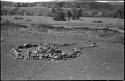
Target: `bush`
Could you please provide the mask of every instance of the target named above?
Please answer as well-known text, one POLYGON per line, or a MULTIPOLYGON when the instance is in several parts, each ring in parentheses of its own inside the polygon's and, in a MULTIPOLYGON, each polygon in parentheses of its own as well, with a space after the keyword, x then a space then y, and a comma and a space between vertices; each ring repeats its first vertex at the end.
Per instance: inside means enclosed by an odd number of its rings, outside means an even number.
POLYGON ((118 9, 114 12, 113 17, 117 18, 121 18, 124 19, 124 8, 120 8, 118 9))
POLYGON ((21 17, 14 17, 14 19, 19 20, 23 20, 25 18, 21 17))
POLYGON ((66 21, 66 14, 65 14, 63 9, 59 8, 53 8, 51 12, 52 14, 53 19, 57 21, 66 21))
POLYGON ((78 8, 73 8, 72 11, 72 19, 75 20, 79 20, 79 19, 82 15, 82 10, 80 8, 76 9, 78 8))
POLYGON ((27 19, 24 21, 33 21, 31 19, 27 19))
POLYGON ((1 21, 1 25, 9 25, 10 23, 11 22, 7 19, 2 19, 1 21))

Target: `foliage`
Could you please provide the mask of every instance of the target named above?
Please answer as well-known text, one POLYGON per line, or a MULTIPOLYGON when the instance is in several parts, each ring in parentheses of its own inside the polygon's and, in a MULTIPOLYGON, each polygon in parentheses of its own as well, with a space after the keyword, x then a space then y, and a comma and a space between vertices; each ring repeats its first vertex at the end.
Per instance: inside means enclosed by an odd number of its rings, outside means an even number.
POLYGON ((73 20, 79 19, 81 16, 86 17, 107 17, 120 18, 124 18, 124 7, 120 8, 118 8, 118 9, 111 5, 106 3, 89 2, 71 2, 73 3, 69 2, 43 2, 27 3, 20 3, 6 2, 2 1, 1 4, 1 14, 4 15, 21 15, 34 16, 32 15, 39 16, 43 16, 41 15, 48 16, 52 16, 54 20, 59 20, 63 21, 67 19, 66 18, 67 16, 69 20, 72 17, 73 20), (52 7, 52 11, 51 9, 52 7), (55 8, 55 12, 54 10, 55 8), (38 7, 35 7, 36 6, 38 7), (12 7, 14 8, 11 8, 12 7))
POLYGON ((66 17, 63 9, 61 8, 53 8, 52 11, 52 16, 54 20, 59 21, 65 21, 66 19, 66 17))
POLYGON ((114 12, 113 17, 120 18, 124 18, 124 8, 120 8, 118 9, 114 12))
POLYGON ((7 19, 5 19, 1 18, 1 25, 9 25, 11 22, 7 19))
POLYGON ((82 10, 79 8, 73 8, 72 11, 72 19, 74 20, 78 20, 82 15, 82 10))

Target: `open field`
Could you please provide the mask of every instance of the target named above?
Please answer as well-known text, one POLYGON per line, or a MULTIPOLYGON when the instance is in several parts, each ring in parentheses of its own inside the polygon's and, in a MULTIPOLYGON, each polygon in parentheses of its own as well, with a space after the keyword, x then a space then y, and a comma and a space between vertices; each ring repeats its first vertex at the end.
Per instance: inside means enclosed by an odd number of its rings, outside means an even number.
POLYGON ((91 26, 95 25, 96 26, 107 26, 114 27, 112 26, 117 27, 122 26, 123 28, 124 24, 124 19, 110 18, 100 18, 102 17, 98 18, 86 17, 81 17, 80 20, 76 20, 72 21, 74 20, 68 21, 52 21, 54 20, 50 17, 40 16, 3 16, 2 15, 3 19, 7 19, 11 21, 12 22, 17 23, 36 23, 41 24, 39 23, 44 24, 59 24, 63 25, 61 24, 66 25, 71 25, 75 26, 73 25, 80 26, 78 25, 85 26, 89 26, 87 25, 91 26), (19 17, 24 18, 22 20, 14 19, 14 17, 18 17, 21 18, 19 17), (93 21, 102 21, 102 23, 93 23, 93 21), (30 19, 32 21, 28 22, 29 21, 26 22, 26 19, 30 19))
MULTIPOLYGON (((21 12, 25 11, 29 13, 36 13, 40 13, 40 14, 45 16, 49 14, 48 13, 52 12, 51 11, 51 8, 43 7, 19 7, 19 11, 23 11, 21 12)), ((15 7, 14 7, 4 7, 4 9, 12 11, 11 10, 15 9, 15 7)), ((36 14, 36 15, 37 15, 38 14, 36 14)))
POLYGON ((59 79, 68 80, 73 79, 73 80, 77 79, 84 80, 91 80, 95 79, 98 80, 102 79, 104 80, 108 79, 112 80, 116 79, 117 80, 123 80, 124 78, 124 32, 120 32, 116 31, 100 29, 101 30, 92 29, 90 28, 97 27, 107 27, 117 29, 124 31, 124 19, 102 18, 91 18, 83 17, 79 20, 75 21, 71 20, 72 21, 53 21, 51 17, 35 16, 2 16, 1 35, 1 76, 2 80, 49 80, 51 79, 55 80, 59 79), (37 43, 37 42, 50 43, 55 43, 76 42, 77 44, 76 46, 72 46, 66 47, 64 49, 69 51, 74 47, 80 47, 96 42, 98 46, 94 48, 86 48, 82 50, 83 54, 79 57, 71 60, 55 62, 54 61, 50 62, 45 61, 41 60, 37 61, 17 60, 10 56, 10 50, 18 45, 20 45, 26 43, 26 42, 37 43), (102 21, 102 23, 95 23, 92 21, 102 21), (62 26, 60 27, 54 27, 50 25, 62 26), (64 26, 69 27, 71 28, 60 28, 64 26), (10 21, 8 22, 10 23, 6 23, 6 20, 10 21))

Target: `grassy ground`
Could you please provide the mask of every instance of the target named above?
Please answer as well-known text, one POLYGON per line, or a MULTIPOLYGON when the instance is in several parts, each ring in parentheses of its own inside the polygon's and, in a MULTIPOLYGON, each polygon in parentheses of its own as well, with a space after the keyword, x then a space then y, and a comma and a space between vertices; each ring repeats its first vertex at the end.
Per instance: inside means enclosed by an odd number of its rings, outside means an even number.
MULTIPOLYGON (((6 24, 1 26, 1 76, 2 80, 45 80, 54 79, 52 80, 59 79, 67 80, 74 79, 86 80, 101 79, 111 79, 109 80, 118 79, 116 80, 125 78, 124 77, 124 37, 123 33, 116 32, 112 31, 97 30, 79 29, 63 29, 53 28, 53 29, 42 27, 44 26, 36 25, 30 25, 26 27, 20 26, 21 25, 10 24, 6 24), (74 47, 81 47, 92 43, 93 42, 97 42, 98 47, 93 48, 89 48, 83 49, 83 52, 81 56, 75 59, 74 59, 67 61, 52 62, 42 61, 29 61, 17 60, 10 56, 10 50, 18 45, 23 44, 26 42, 30 42, 35 43, 39 42, 48 43, 54 43, 75 42, 79 45, 66 47, 63 49, 69 51, 74 47)), ((25 19, 14 19, 13 15, 12 17, 3 16, 3 19, 7 19, 11 22, 15 23, 36 24, 62 24, 71 25, 90 26, 94 25, 93 27, 95 26, 102 27, 103 24, 110 25, 110 27, 124 27, 123 20, 118 19, 104 18, 81 18, 81 21, 70 21, 70 24, 68 21, 64 22, 57 22, 53 21, 50 17, 36 17, 26 16, 22 17, 25 19), (93 20, 100 20, 104 22, 102 23, 92 23, 93 20), (30 19, 32 21, 25 21, 26 19, 30 19)), ((17 17, 21 17, 23 16, 19 16, 17 17)))
MULTIPOLYGON (((46 16, 51 10, 51 8, 43 7, 19 7, 19 11, 25 11, 29 13, 35 13, 33 12, 37 13, 41 13, 39 14, 46 16)), ((4 9, 10 10, 15 9, 15 7, 4 7, 4 9)))

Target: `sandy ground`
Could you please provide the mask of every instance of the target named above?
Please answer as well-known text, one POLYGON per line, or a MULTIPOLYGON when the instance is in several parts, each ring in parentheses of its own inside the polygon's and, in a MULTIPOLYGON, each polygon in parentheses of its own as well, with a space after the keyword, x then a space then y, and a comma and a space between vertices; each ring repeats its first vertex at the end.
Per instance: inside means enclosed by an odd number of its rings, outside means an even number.
POLYGON ((1 43, 1 79, 4 80, 53 80, 60 80, 58 79, 68 80, 73 79, 73 80, 77 79, 82 80, 101 80, 99 79, 108 80, 123 80, 124 78, 124 45, 120 43, 115 43, 111 41, 113 37, 101 37, 95 33, 91 31, 78 32, 72 31, 62 31, 42 32, 31 32, 24 30, 21 28, 14 27, 9 25, 10 26, 3 26, 1 33, 2 38, 1 43), (63 49, 69 50, 74 47, 79 47, 90 44, 93 42, 97 42, 98 46, 94 48, 87 48, 83 49, 82 54, 81 56, 71 60, 64 61, 60 61, 54 62, 56 61, 49 61, 51 62, 41 60, 37 61, 35 61, 17 60, 10 56, 10 50, 18 45, 23 44, 26 42, 33 42, 31 43, 42 42, 47 43, 52 42, 56 43, 73 42, 77 42, 78 44, 79 45, 66 47, 63 49), (11 29, 16 28, 13 30, 11 29))

